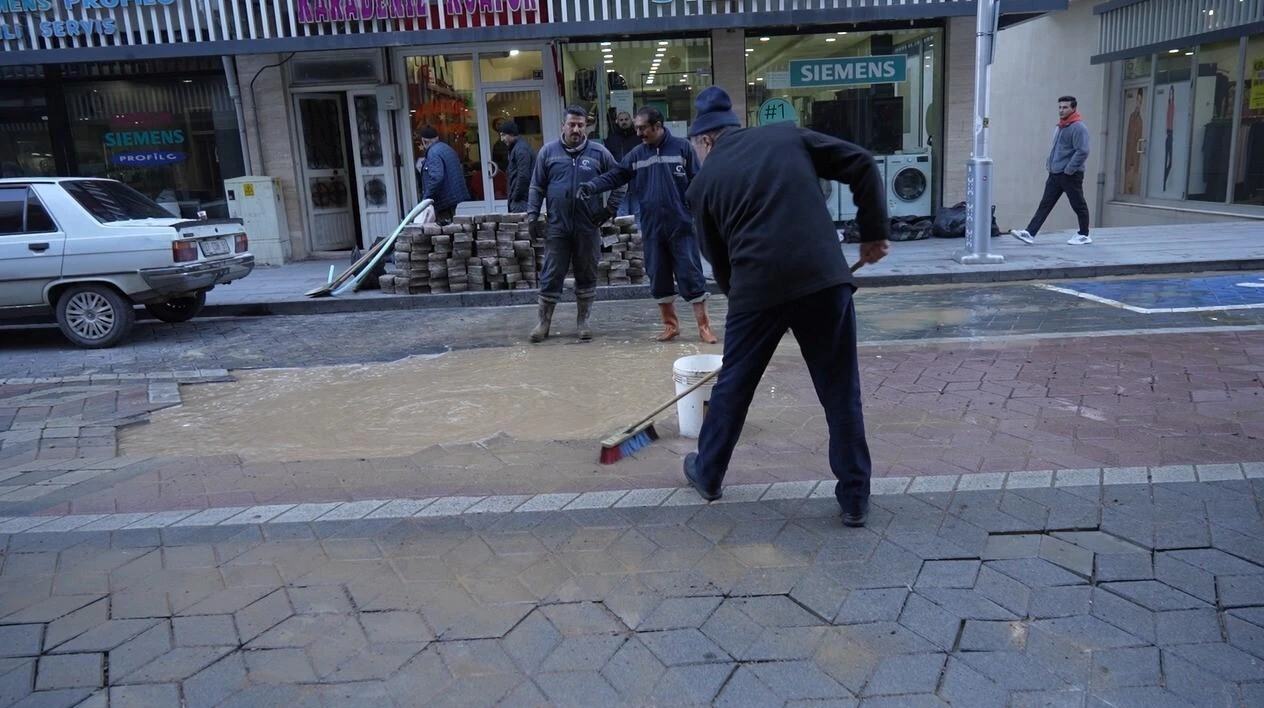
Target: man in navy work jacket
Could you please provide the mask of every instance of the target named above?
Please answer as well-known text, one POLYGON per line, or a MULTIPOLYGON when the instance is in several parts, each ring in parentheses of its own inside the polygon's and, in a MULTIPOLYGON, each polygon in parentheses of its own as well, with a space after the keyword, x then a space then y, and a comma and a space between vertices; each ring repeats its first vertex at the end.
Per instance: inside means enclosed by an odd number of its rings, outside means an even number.
POLYGON ((437 222, 445 223, 451 221, 457 207, 461 202, 470 200, 470 195, 466 185, 463 166, 455 150, 446 143, 440 140, 437 130, 430 126, 425 126, 418 132, 425 154, 422 195, 422 199, 433 199, 437 222))
POLYGON ((721 485, 763 372, 787 329, 793 331, 825 412, 830 436, 829 463, 838 481, 835 491, 845 526, 863 526, 868 515, 871 466, 862 415, 852 278, 817 179, 835 180, 851 186, 861 236, 860 261, 874 264, 888 252, 888 225, 883 181, 870 154, 858 146, 787 123, 742 130, 727 93, 714 86, 701 91, 696 100, 697 117, 689 133, 702 166, 687 194, 703 249, 728 300, 723 362, 700 433, 697 452, 686 455, 683 469, 688 482, 708 501, 720 498, 721 485))
POLYGON ((705 302, 708 294, 691 216, 685 201, 685 193, 696 173, 696 156, 688 141, 672 136, 663 124, 663 117, 657 109, 646 107, 636 112, 633 124, 643 143, 632 149, 617 167, 582 187, 589 193, 601 193, 629 184, 629 197, 636 201, 652 295, 658 301, 664 329, 656 338, 660 341, 669 341, 679 334, 679 321, 673 304, 679 287, 680 295, 693 306, 700 337, 705 342, 715 344, 718 340, 711 330, 705 302))
POLYGON ((598 261, 600 256, 600 225, 613 217, 614 209, 605 207, 596 197, 581 194, 579 186, 617 164, 605 147, 587 139, 587 111, 577 105, 567 109, 560 140, 546 143, 537 156, 531 180, 527 209, 533 239, 545 239, 545 253, 538 310, 538 325, 530 332, 530 342, 537 343, 547 338, 556 304, 560 298, 568 267, 573 268, 577 307, 577 335, 582 342, 592 338, 588 321, 596 291, 598 261), (547 227, 540 220, 541 205, 547 199, 547 227))

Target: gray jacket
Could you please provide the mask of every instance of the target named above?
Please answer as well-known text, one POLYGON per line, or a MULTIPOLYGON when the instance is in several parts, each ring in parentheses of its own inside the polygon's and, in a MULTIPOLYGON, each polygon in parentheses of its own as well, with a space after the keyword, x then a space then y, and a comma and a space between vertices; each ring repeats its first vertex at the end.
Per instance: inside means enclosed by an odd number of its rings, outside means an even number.
POLYGON ((1085 170, 1085 165, 1090 149, 1090 133, 1082 121, 1077 121, 1064 127, 1056 128, 1052 147, 1047 160, 1047 168, 1050 173, 1074 174, 1085 170))

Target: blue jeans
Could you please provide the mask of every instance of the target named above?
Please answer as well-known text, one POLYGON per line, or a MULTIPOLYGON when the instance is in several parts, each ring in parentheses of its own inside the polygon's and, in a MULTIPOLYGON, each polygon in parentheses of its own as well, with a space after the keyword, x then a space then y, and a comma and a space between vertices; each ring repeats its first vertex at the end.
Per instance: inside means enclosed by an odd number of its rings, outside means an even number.
POLYGON ((645 231, 643 243, 646 271, 650 279, 652 297, 661 302, 674 301, 678 287, 680 296, 689 302, 700 302, 706 299, 707 294, 705 278, 702 271, 700 250, 696 239, 691 230, 669 234, 660 234, 655 231, 645 231))
POLYGON ((563 234, 550 231, 546 239, 546 250, 540 280, 541 285, 540 298, 545 301, 554 303, 560 300, 568 267, 573 269, 577 299, 591 298, 595 296, 597 279, 597 264, 600 257, 600 238, 598 233, 563 234))
POLYGON ((698 476, 708 490, 719 490, 743 427, 750 404, 769 361, 787 329, 791 330, 798 342, 819 399, 825 411, 829 434, 829 463, 837 480, 835 495, 844 510, 856 510, 868 500, 870 492, 871 460, 864 429, 856 343, 856 321, 850 285, 838 285, 765 310, 728 312, 725 327, 723 364, 711 395, 709 409, 701 427, 696 464, 698 476))

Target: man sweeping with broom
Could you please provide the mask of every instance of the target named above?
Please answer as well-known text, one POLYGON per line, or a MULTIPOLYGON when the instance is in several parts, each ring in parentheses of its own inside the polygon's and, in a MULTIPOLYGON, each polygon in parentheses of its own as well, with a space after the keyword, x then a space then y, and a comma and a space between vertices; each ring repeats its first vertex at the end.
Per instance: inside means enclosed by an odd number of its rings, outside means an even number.
POLYGON ((723 362, 700 433, 697 452, 686 455, 683 471, 690 485, 708 501, 720 498, 722 482, 760 379, 787 328, 795 334, 826 416, 830 433, 829 456, 844 526, 864 526, 869 508, 871 462, 864 431, 853 303, 853 281, 817 179, 835 180, 850 186, 857 209, 861 263, 876 263, 888 253, 888 225, 883 181, 870 154, 856 145, 786 123, 742 130, 727 93, 712 85, 696 98, 697 117, 688 134, 703 166, 686 193, 702 250, 713 266, 716 282, 728 297, 723 362))

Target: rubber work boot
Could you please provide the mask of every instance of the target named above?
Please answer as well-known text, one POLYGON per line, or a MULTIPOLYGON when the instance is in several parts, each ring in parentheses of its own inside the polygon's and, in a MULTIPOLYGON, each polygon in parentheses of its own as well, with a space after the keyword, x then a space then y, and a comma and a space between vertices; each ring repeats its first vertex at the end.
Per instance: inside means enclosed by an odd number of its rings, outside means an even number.
POLYGON ((657 341, 668 341, 674 339, 679 333, 679 321, 673 303, 659 303, 661 317, 663 322, 663 331, 656 337, 657 341))
POLYGON ((593 298, 577 299, 577 333, 579 341, 588 341, 592 339, 592 333, 588 322, 593 302, 593 298))
POLYGON ((719 341, 711 329, 705 301, 693 303, 693 307, 698 328, 700 338, 704 343, 713 344, 719 341))
POLYGON ((538 343, 543 341, 548 336, 555 305, 555 303, 540 300, 538 307, 538 315, 539 321, 537 325, 530 333, 529 338, 532 343, 538 343))

